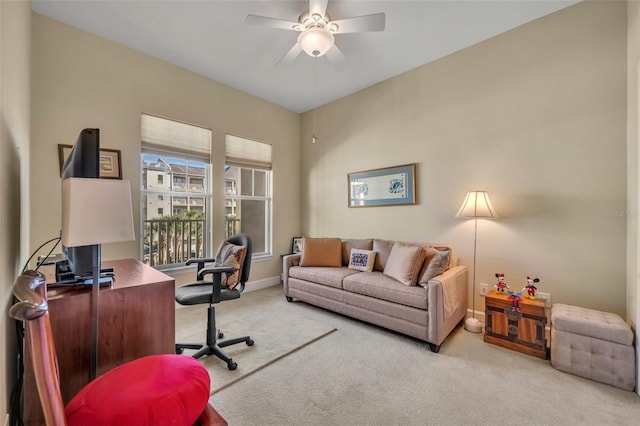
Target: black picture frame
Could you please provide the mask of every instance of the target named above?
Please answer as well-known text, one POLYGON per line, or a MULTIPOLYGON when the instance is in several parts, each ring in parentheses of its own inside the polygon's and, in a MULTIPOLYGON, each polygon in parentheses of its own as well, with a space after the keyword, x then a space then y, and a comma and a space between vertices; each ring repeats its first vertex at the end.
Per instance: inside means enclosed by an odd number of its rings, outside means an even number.
POLYGON ((295 254, 303 252, 302 251, 302 247, 303 237, 293 237, 292 242, 291 253, 295 254))

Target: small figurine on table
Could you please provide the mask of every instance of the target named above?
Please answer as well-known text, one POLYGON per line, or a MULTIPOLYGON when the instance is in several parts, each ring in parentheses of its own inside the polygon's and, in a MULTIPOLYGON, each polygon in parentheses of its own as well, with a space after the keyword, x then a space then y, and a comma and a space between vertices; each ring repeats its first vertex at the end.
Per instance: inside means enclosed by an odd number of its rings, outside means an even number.
POLYGON ((534 285, 540 281, 539 278, 533 278, 533 279, 528 276, 527 277, 527 285, 521 290, 526 293, 524 297, 530 299, 534 300, 536 297, 537 287, 534 285))
POLYGON ((522 291, 520 292, 516 292, 509 290, 508 291, 508 295, 507 300, 509 300, 512 302, 512 306, 511 311, 514 312, 520 312, 520 307, 519 303, 522 298, 522 291))
POLYGON ((498 293, 503 294, 505 294, 505 291, 509 289, 509 287, 504 280, 504 273, 496 273, 495 275, 498 280, 497 284, 494 287, 498 293))

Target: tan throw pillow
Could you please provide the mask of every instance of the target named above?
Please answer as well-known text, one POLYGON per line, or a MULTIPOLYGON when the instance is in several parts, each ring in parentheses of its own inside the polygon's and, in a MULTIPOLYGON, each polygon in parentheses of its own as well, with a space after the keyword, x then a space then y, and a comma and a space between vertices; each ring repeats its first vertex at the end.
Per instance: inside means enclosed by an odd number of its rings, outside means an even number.
POLYGON ((426 285, 428 281, 444 272, 449 268, 451 250, 439 250, 431 249, 436 251, 430 260, 427 266, 423 270, 422 274, 419 280, 419 285, 426 285))
POLYGON ((388 258, 393 247, 395 243, 394 241, 382 240, 375 239, 373 242, 373 251, 377 252, 373 270, 383 272, 385 268, 388 258))
POLYGON ((350 269, 367 272, 371 272, 373 269, 374 261, 376 256, 376 252, 369 250, 351 249, 350 258, 348 265, 349 270, 350 269))
POLYGON ((231 266, 237 269, 232 272, 228 272, 222 275, 222 285, 227 287, 230 289, 234 289, 239 284, 240 274, 240 269, 241 269, 246 256, 247 247, 232 244, 227 241, 223 241, 218 250, 215 260, 216 262, 225 266, 231 266))
POLYGON ((394 245, 388 258, 383 273, 388 276, 397 280, 403 284, 408 286, 412 286, 416 285, 417 279, 424 260, 425 253, 422 246, 404 244, 396 242, 394 245))
POLYGON ((349 265, 351 250, 352 249, 372 250, 373 243, 373 239, 343 239, 342 242, 342 265, 347 266, 349 265))
POLYGON ((342 241, 338 238, 313 238, 303 237, 303 245, 300 266, 317 266, 340 267, 342 266, 342 256, 341 252, 342 248, 342 241))

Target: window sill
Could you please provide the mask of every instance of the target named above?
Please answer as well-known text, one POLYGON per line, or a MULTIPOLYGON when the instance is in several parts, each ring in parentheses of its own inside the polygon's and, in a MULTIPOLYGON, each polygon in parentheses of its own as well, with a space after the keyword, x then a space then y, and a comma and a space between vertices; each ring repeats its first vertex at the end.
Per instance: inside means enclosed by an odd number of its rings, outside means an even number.
MULTIPOLYGON (((186 273, 195 273, 197 267, 195 264, 192 266, 187 266, 183 265, 164 268, 154 267, 157 270, 173 278, 179 275, 186 273)), ((262 262, 272 260, 273 256, 270 254, 263 254, 257 255, 252 257, 252 262, 262 262)))

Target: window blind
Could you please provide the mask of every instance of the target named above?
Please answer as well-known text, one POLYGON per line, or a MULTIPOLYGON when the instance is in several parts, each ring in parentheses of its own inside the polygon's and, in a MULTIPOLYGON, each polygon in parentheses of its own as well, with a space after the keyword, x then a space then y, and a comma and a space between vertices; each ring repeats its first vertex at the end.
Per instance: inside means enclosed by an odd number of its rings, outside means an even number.
POLYGON ((211 130, 201 127, 158 117, 146 114, 142 114, 141 119, 141 143, 143 148, 164 151, 177 152, 197 157, 210 162, 211 154, 211 130))
POLYGON ((225 137, 225 164, 240 167, 246 167, 270 170, 272 161, 272 146, 268 144, 227 134, 225 137))

